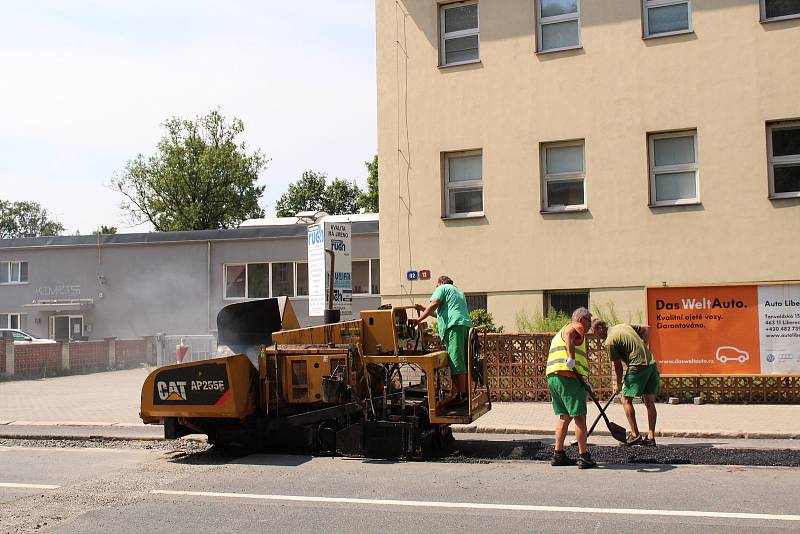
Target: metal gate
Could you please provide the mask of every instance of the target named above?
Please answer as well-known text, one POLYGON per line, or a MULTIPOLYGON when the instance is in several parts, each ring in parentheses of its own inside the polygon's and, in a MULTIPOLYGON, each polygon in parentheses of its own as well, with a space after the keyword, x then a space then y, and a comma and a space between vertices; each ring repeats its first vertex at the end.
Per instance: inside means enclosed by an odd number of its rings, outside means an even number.
POLYGON ((217 341, 215 336, 211 335, 161 335, 158 344, 160 349, 157 354, 157 365, 160 366, 176 363, 176 347, 182 343, 189 347, 183 359, 184 362, 193 361, 205 360, 213 358, 217 356, 217 341))

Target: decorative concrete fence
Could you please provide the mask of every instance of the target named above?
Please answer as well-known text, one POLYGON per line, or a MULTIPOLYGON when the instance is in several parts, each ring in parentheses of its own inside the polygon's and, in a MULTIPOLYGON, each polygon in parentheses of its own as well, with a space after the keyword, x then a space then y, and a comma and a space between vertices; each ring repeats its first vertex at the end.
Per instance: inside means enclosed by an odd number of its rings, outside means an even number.
POLYGON ((0 343, 0 374, 7 376, 46 376, 51 373, 98 371, 103 370, 124 368, 154 360, 153 342, 149 339, 119 340, 115 338, 107 338, 102 340, 90 341, 42 343, 27 344, 8 342, 0 343))
MULTIPOLYGON (((544 333, 540 334, 486 334, 482 339, 483 354, 485 355, 487 380, 493 401, 550 401, 545 370, 551 339, 556 334, 544 333)), ((662 376, 660 400, 675 396, 690 403, 694 397, 703 397, 705 402, 721 403, 800 403, 800 376, 722 376, 708 377, 662 376)), ((611 394, 614 382, 612 366, 600 341, 591 336, 587 336, 591 382, 599 397, 606 400, 611 394)))

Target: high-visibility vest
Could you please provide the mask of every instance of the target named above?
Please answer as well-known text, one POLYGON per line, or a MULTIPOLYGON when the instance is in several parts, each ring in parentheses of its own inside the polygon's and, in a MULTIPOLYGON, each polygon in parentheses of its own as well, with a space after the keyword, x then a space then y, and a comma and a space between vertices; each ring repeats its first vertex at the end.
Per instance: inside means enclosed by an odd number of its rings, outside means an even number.
POLYGON ((574 352, 576 363, 575 367, 571 369, 567 366, 566 362, 569 357, 567 349, 567 345, 562 336, 562 332, 570 325, 566 325, 556 334, 552 340, 547 361, 546 374, 549 375, 557 371, 572 371, 583 377, 589 377, 589 370, 587 357, 586 338, 584 335, 580 345, 574 346, 574 352))

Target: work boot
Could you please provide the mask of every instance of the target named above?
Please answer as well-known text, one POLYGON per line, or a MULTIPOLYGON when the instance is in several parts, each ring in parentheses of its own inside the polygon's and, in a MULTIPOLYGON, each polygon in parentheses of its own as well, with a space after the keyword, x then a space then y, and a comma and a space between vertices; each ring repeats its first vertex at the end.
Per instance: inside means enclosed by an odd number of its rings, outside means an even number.
POLYGON ((552 466, 572 466, 576 465, 577 461, 567 456, 564 450, 555 451, 552 457, 550 462, 552 466))
POLYGON ((643 439, 641 435, 636 435, 635 437, 629 432, 627 437, 626 444, 628 446, 638 446, 643 445, 643 439))
POLYGON ((590 454, 591 453, 587 452, 580 455, 577 461, 578 467, 580 469, 588 469, 597 467, 597 463, 592 459, 590 454))

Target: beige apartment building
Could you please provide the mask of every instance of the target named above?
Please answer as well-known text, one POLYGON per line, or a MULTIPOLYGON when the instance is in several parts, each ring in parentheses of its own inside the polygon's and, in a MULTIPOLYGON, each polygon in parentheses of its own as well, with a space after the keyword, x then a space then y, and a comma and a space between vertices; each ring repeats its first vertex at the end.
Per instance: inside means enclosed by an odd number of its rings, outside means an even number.
POLYGON ((445 273, 511 331, 519 310, 531 314, 583 304, 614 308, 622 318, 643 316, 645 286, 786 281, 800 280, 800 0, 484 0, 450 3, 431 0, 376 0, 380 198, 381 295, 386 303, 426 302, 438 274, 445 273), (407 271, 430 270, 431 280, 408 281, 407 271))

